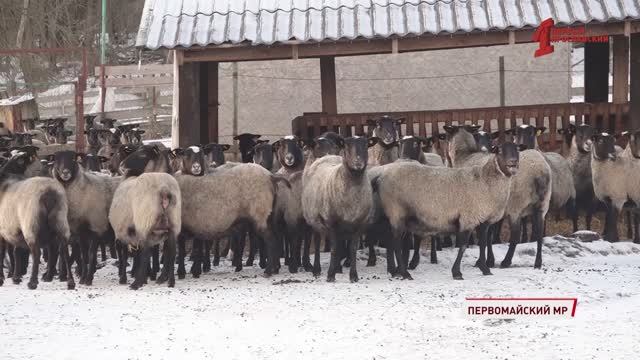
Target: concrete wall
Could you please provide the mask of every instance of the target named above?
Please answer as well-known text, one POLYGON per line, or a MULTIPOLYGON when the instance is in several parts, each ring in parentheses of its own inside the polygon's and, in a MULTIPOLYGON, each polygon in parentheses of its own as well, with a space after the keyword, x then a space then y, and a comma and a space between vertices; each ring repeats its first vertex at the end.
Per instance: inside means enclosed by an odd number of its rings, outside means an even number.
MULTIPOLYGON (((506 105, 518 105, 569 102, 570 94, 569 62, 571 50, 570 45, 557 43, 554 53, 540 58, 533 57, 537 44, 501 46, 383 55, 336 58, 338 111, 342 113, 351 112, 429 110, 499 106, 499 88, 498 57, 504 55, 506 74, 506 105)), ((290 133, 292 119, 304 112, 321 112, 319 59, 239 63, 238 94, 238 132, 262 133, 265 138, 275 139, 290 133)), ((233 109, 232 64, 220 64, 220 142, 231 143, 233 109)))

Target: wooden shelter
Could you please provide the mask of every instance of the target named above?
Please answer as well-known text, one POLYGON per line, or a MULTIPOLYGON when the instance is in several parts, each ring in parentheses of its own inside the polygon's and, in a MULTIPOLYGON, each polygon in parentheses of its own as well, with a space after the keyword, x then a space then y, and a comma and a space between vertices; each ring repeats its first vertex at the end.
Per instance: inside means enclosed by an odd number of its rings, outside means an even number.
POLYGON ((261 61, 284 59, 318 58, 321 77, 322 112, 302 115, 292 121, 292 132, 303 137, 316 135, 329 128, 344 134, 364 134, 369 113, 337 114, 335 57, 516 44, 533 42, 536 29, 545 19, 553 18, 557 27, 580 30, 586 36, 606 37, 610 42, 586 42, 585 47, 585 102, 578 104, 549 104, 438 111, 414 111, 397 113, 407 118, 405 133, 425 135, 436 133, 446 123, 467 122, 486 124, 495 130, 515 125, 517 121, 546 125, 550 130, 542 144, 555 148, 559 142, 555 130, 561 126, 566 126, 571 119, 593 123, 602 130, 616 131, 625 128, 640 128, 640 1, 589 0, 508 0, 497 2, 478 0, 425 1, 421 0, 338 0, 260 2, 249 0, 146 0, 136 45, 150 49, 166 48, 174 50, 174 92, 172 134, 174 147, 218 140, 218 65, 222 62, 261 61), (608 102, 609 51, 613 51, 613 101, 608 102))
POLYGON ((38 113, 37 109, 37 105, 32 95, 30 94, 11 97, 4 99, 0 99, 0 123, 4 123, 5 128, 6 128, 13 132, 18 132, 23 131, 23 126, 22 122, 28 119, 32 119, 36 118, 38 113))

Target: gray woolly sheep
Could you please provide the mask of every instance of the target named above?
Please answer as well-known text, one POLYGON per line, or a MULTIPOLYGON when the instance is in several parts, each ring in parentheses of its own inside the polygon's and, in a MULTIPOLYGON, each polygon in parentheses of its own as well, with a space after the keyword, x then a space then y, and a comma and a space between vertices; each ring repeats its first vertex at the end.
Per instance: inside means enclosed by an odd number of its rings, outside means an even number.
POLYGON ((112 244, 114 242, 113 231, 109 223, 109 212, 114 192, 122 179, 84 170, 78 163, 84 157, 72 151, 61 151, 49 156, 48 160, 53 162, 52 174, 54 178, 64 186, 69 207, 68 220, 72 238, 77 240, 81 251, 81 273, 80 284, 91 285, 95 271, 97 244, 102 243, 112 244))
POLYGON ((375 145, 377 139, 369 139, 355 136, 344 139, 344 156, 325 156, 317 160, 303 171, 302 209, 306 221, 317 232, 328 235, 331 242, 331 260, 327 278, 329 282, 335 281, 335 276, 339 259, 337 252, 337 248, 350 241, 349 258, 353 259, 350 270, 350 279, 352 283, 358 281, 355 256, 361 235, 368 224, 373 205, 373 198, 372 191, 366 172, 368 153, 368 147, 375 145))
POLYGON ((168 154, 155 146, 143 145, 121 162, 120 168, 125 177, 115 191, 109 212, 109 221, 114 231, 117 240, 124 245, 119 247, 119 271, 121 284, 126 284, 126 267, 129 247, 140 250, 137 261, 135 279, 130 287, 135 290, 141 287, 146 281, 152 247, 165 244, 163 271, 156 282, 161 283, 168 280, 168 287, 175 286, 174 268, 176 245, 176 239, 181 230, 181 195, 180 188, 175 178, 170 174, 168 154))
POLYGON ((46 282, 52 281, 55 272, 58 250, 61 254, 62 263, 66 268, 67 275, 60 274, 61 281, 66 280, 68 289, 74 289, 75 285, 68 255, 68 242, 70 234, 67 218, 67 201, 63 187, 55 180, 43 177, 37 177, 21 180, 20 174, 24 172, 29 162, 33 160, 27 153, 20 153, 13 156, 0 170, 0 260, 0 286, 4 281, 4 271, 3 271, 6 243, 12 245, 15 250, 15 265, 13 275, 13 282, 18 285, 21 281, 22 256, 18 253, 18 249, 29 248, 32 258, 32 272, 28 285, 29 289, 35 289, 38 284, 38 273, 41 256, 41 248, 48 248, 50 257, 47 271, 42 278, 46 282))
MULTIPOLYGON (((457 168, 435 167, 427 167, 415 162, 398 162, 383 166, 387 169, 371 180, 380 195, 381 204, 393 230, 392 247, 399 265, 398 272, 404 278, 411 279, 406 263, 401 255, 401 238, 407 231, 421 236, 427 236, 436 233, 459 233, 463 240, 452 268, 453 279, 462 279, 460 265, 470 232, 477 228, 480 241, 480 256, 477 264, 485 276, 491 273, 485 261, 485 250, 488 226, 500 220, 503 216, 509 200, 512 178, 518 169, 519 160, 517 145, 510 143, 506 143, 494 150, 498 155, 491 155, 482 165, 457 168), (409 192, 404 189, 414 187, 416 183, 427 189, 439 189, 439 191, 424 193, 409 192)), ((469 132, 469 137, 474 140, 469 132)))
MULTIPOLYGON (((532 240, 537 241, 537 252, 534 267, 540 269, 542 261, 542 246, 544 226, 544 219, 548 210, 551 194, 551 171, 549 166, 542 155, 537 150, 525 150, 520 153, 520 167, 518 173, 511 183, 510 195, 504 215, 505 219, 509 220, 511 237, 508 251, 500 267, 509 267, 517 244, 521 238, 521 220, 525 217, 529 217, 532 222, 532 240)), ((490 159, 490 154, 478 151, 476 143, 472 133, 478 130, 479 126, 470 125, 458 126, 446 125, 444 128, 447 133, 448 141, 448 156, 455 168, 483 165, 490 159)), ((490 268, 493 264, 493 255, 490 243, 487 263, 490 268)))

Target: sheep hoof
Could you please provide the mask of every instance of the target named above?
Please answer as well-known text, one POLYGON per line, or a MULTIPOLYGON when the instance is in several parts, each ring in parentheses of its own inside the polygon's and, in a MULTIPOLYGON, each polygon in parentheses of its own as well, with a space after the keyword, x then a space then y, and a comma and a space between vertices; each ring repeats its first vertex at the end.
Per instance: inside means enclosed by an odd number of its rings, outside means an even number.
POLYGON ((220 258, 215 258, 214 256, 213 265, 214 266, 219 266, 220 258))
POLYGON ((353 275, 350 275, 350 281, 351 283, 355 283, 359 281, 359 279, 357 275, 357 274, 353 275))
POLYGON ((235 272, 239 272, 242 271, 243 267, 242 268, 242 264, 238 265, 237 265, 235 269, 235 272))
POLYGON ((461 273, 457 274, 454 274, 453 276, 454 280, 464 280, 461 273))
POLYGON ((485 275, 493 275, 489 269, 487 268, 486 270, 482 270, 482 274, 485 275))
POLYGON ((42 280, 45 282, 51 282, 53 279, 53 274, 48 273, 50 272, 45 272, 42 277, 42 280))
POLYGON ((150 280, 155 281, 156 281, 157 277, 156 273, 155 272, 151 272, 149 275, 150 280))
POLYGON ((374 257, 370 258, 369 258, 366 265, 367 267, 371 267, 376 266, 376 258, 374 257))
POLYGON ((168 280, 168 274, 165 273, 167 272, 162 272, 156 281, 157 284, 161 284, 168 280))
POLYGON ((288 269, 289 267, 289 272, 293 274, 293 273, 297 273, 298 271, 298 266, 297 266, 294 264, 289 264, 288 269))
POLYGON ((321 275, 321 269, 318 265, 318 267, 314 267, 312 272, 313 276, 318 277, 321 275))
POLYGON ((209 261, 205 261, 202 266, 202 271, 205 272, 209 272, 211 269, 211 262, 209 261))
POLYGON ((68 282, 67 285, 67 289, 70 290, 74 290, 75 288, 75 283, 73 282, 68 282))
POLYGON ((200 274, 197 274, 193 273, 192 276, 194 278, 199 278, 200 276, 200 274))
POLYGON ((309 261, 308 263, 304 263, 303 266, 305 272, 309 272, 313 271, 313 267, 311 263, 309 261))
POLYGON ((502 261, 501 265, 499 266, 502 268, 507 268, 511 266, 511 261, 502 261))
POLYGON ((59 277, 59 281, 62 282, 66 282, 68 278, 67 279, 67 275, 60 275, 59 277))
POLYGON ((343 273, 342 266, 338 266, 340 265, 336 266, 336 273, 340 273, 341 274, 343 273))
POLYGON ((88 279, 85 281, 85 285, 88 286, 92 286, 92 280, 88 279))
POLYGON ((261 261, 259 262, 259 266, 261 269, 265 269, 266 267, 266 263, 265 261, 261 261))
POLYGON ((31 290, 33 290, 37 288, 38 282, 36 282, 30 281, 28 284, 28 288, 31 290))
POLYGON ((0 285, 1 287, 4 283, 4 279, 0 278, 0 285))
POLYGON ((409 264, 408 269, 411 270, 417 269, 416 268, 418 264, 417 262, 413 262, 413 261, 409 264))
POLYGON ((20 278, 15 278, 15 276, 12 280, 13 284, 16 284, 17 285, 21 283, 22 279, 20 278))
POLYGON ((127 284, 127 278, 125 277, 120 277, 119 282, 119 284, 123 285, 127 284))
POLYGON ((412 276, 407 272, 406 272, 402 275, 402 279, 405 280, 413 280, 412 276))
POLYGON ((327 278, 327 282, 335 282, 335 276, 328 276, 327 278))
POLYGON ((175 279, 173 278, 171 279, 169 279, 168 283, 168 287, 171 288, 175 287, 175 279))
POLYGON ((135 282, 131 284, 130 287, 131 290, 137 290, 142 287, 142 284, 135 282))
POLYGON ((253 266, 253 264, 254 260, 252 259, 248 259, 245 264, 245 266, 249 267, 252 266, 253 266))
POLYGON ((487 259, 486 264, 489 268, 491 268, 495 267, 495 260, 491 258, 489 259, 487 259))
POLYGON ((534 269, 541 269, 541 263, 537 263, 537 261, 534 265, 534 269))

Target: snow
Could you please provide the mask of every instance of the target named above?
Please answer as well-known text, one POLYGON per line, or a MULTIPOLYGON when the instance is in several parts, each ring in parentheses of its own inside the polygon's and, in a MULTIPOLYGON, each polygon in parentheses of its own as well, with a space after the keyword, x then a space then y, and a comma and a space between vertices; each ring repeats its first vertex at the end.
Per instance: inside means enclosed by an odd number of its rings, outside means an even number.
MULTIPOLYGON (((464 281, 453 281, 450 270, 456 251, 448 248, 438 253, 440 264, 429 264, 428 250, 423 250, 421 264, 412 273, 414 281, 391 279, 385 273, 384 256, 379 255, 376 268, 365 268, 365 253, 359 253, 358 269, 361 279, 356 285, 348 282, 348 272, 338 274, 336 283, 325 283, 328 254, 322 254, 323 276, 317 279, 304 272, 293 275, 285 271, 269 279, 261 277, 262 271, 256 265, 237 274, 226 260, 199 279, 178 280, 175 289, 151 283, 136 292, 117 284, 116 269, 111 259, 98 271, 92 287, 79 285, 76 291, 66 291, 63 282, 41 283, 36 291, 27 290, 25 282, 17 286, 8 281, 0 290, 0 331, 3 359, 48 358, 82 359, 147 358, 161 359, 184 358, 382 359, 451 358, 497 359, 514 358, 550 359, 637 358, 640 324, 640 245, 631 243, 583 242, 558 237, 545 239, 542 270, 532 269, 536 244, 519 244, 510 269, 492 269, 493 276, 482 276, 479 270, 473 267, 478 251, 477 246, 470 248, 463 259, 464 281), (462 311, 466 297, 578 297, 576 317, 569 319, 534 318, 507 320, 466 318, 462 311)), ((501 260, 508 247, 504 244, 495 246, 496 260, 501 260)))

